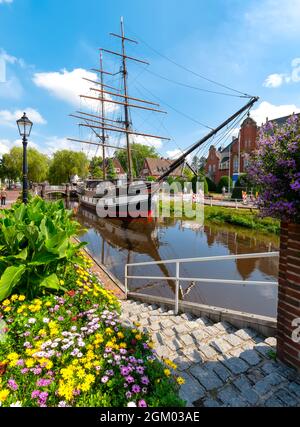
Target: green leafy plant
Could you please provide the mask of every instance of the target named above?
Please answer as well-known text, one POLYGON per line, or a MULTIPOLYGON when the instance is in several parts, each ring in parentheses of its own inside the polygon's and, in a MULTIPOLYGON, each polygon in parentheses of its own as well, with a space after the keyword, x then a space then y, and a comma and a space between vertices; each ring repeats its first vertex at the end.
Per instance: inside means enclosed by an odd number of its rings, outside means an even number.
POLYGON ((72 212, 65 209, 62 200, 54 203, 48 203, 39 198, 34 198, 26 205, 17 203, 9 210, 3 211, 0 221, 0 301, 8 297, 13 290, 21 291, 27 296, 31 298, 47 290, 54 290, 59 291, 61 287, 60 279, 64 279, 66 272, 66 266, 70 263, 81 263, 77 255, 79 250, 85 243, 76 244, 71 242, 71 237, 77 234, 80 229, 80 225, 71 219, 72 212))

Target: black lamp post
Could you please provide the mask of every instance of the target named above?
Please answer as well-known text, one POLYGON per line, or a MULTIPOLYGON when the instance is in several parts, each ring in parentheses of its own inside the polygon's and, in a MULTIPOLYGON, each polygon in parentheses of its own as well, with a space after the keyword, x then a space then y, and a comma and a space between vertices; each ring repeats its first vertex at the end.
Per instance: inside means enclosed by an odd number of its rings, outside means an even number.
POLYGON ((17 119, 17 123, 20 135, 22 137, 23 149, 23 203, 27 204, 28 200, 28 176, 27 153, 27 147, 28 139, 27 139, 30 135, 33 124, 27 117, 25 111, 23 115, 18 121, 17 119))

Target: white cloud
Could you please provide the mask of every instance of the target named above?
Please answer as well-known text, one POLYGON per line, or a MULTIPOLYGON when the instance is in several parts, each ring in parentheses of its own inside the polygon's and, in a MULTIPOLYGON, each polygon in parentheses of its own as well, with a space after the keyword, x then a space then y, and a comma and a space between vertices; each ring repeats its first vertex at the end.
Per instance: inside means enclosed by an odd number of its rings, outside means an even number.
POLYGON ((250 8, 245 15, 246 20, 248 23, 256 32, 261 38, 271 38, 275 35, 281 38, 285 37, 292 38, 300 33, 300 28, 299 24, 300 18, 300 13, 299 0, 261 0, 252 2, 250 8))
POLYGON ((11 141, 7 139, 0 139, 0 155, 2 156, 4 154, 8 153, 10 149, 11 143, 11 141))
POLYGON ((32 121, 34 125, 37 124, 44 124, 48 123, 46 121, 38 111, 32 108, 26 108, 22 110, 21 109, 13 111, 5 110, 0 110, 0 125, 5 125, 11 127, 15 127, 16 125, 16 120, 17 120, 22 116, 24 111, 26 111, 27 117, 32 121))
POLYGON ((14 1, 12 0, 0 0, 0 4, 8 3, 12 3, 14 1))
MULTIPOLYGON (((71 71, 64 69, 59 72, 52 72, 34 73, 33 82, 39 87, 47 90, 51 95, 76 107, 80 105, 80 100, 79 96, 88 94, 91 87, 97 88, 97 85, 82 79, 85 78, 92 80, 97 80, 97 75, 84 69, 79 68, 71 71)), ((81 102, 86 105, 95 109, 99 109, 100 102, 82 98, 81 102)), ((116 110, 116 107, 110 103, 106 103, 105 107, 107 112, 111 112, 116 110)), ((101 93, 94 92, 88 96, 97 97, 101 93)))
POLYGON ((290 115, 294 113, 300 113, 300 108, 295 105, 296 104, 274 105, 266 101, 262 101, 258 107, 251 112, 251 116, 257 123, 260 127, 261 124, 266 122, 266 117, 270 120, 290 115))
POLYGON ((174 158, 174 160, 179 157, 182 153, 182 151, 178 149, 173 149, 175 150, 170 150, 166 151, 167 157, 173 160, 174 158))
POLYGON ((285 73, 279 74, 278 73, 270 74, 266 79, 263 84, 265 87, 274 88, 281 86, 284 83, 296 83, 300 82, 300 58, 296 57, 298 58, 294 58, 291 62, 291 70, 289 73, 285 73))
POLYGON ((148 146, 153 147, 156 149, 160 149, 162 146, 162 140, 157 138, 146 137, 139 135, 132 135, 131 137, 132 141, 136 143, 141 144, 148 146))

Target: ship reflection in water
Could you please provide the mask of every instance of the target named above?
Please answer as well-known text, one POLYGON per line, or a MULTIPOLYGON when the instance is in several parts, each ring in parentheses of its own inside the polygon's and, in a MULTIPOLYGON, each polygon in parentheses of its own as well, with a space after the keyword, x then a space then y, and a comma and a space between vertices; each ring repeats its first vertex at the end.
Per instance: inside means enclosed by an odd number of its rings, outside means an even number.
MULTIPOLYGON (((81 209, 78 214, 78 220, 88 231, 81 236, 81 240, 88 242, 89 249, 95 258, 102 263, 124 284, 124 267, 126 263, 150 261, 158 261, 166 259, 214 256, 272 251, 278 250, 279 240, 276 236, 265 235, 250 231, 222 225, 201 226, 191 221, 171 219, 158 219, 154 222, 147 222, 143 220, 124 223, 118 220, 101 219, 91 212, 81 209)), ((277 294, 277 287, 270 285, 230 285, 181 282, 182 299, 189 301, 269 316, 276 316, 277 294)), ((220 279, 276 281, 278 272, 278 257, 270 258, 224 261, 216 261, 181 265, 181 276, 188 277, 202 277, 220 279)), ((135 279, 128 282, 130 290, 164 297, 174 298, 175 283, 171 280, 155 281, 139 280, 135 279)), ((175 266, 162 264, 155 266, 136 267, 128 272, 135 275, 162 276, 166 277, 175 275, 175 266)))

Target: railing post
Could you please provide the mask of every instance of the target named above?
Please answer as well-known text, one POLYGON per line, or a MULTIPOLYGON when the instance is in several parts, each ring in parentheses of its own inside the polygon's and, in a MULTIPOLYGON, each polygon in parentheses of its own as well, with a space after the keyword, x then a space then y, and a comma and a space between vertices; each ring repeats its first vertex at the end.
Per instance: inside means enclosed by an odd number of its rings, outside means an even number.
POLYGON ((178 315, 179 309, 179 294, 180 270, 180 263, 178 262, 176 262, 176 280, 175 297, 175 315, 178 315))
POLYGON ((238 201, 239 200, 235 199, 235 208, 238 209, 238 201))
POLYGON ((210 201, 210 205, 212 208, 213 204, 212 203, 213 199, 211 196, 210 201))
POLYGON ((128 277, 127 279, 128 271, 128 267, 126 263, 125 268, 125 296, 127 301, 128 297, 128 277))

